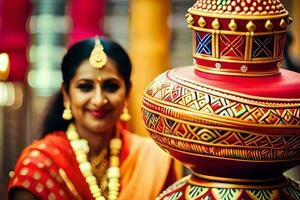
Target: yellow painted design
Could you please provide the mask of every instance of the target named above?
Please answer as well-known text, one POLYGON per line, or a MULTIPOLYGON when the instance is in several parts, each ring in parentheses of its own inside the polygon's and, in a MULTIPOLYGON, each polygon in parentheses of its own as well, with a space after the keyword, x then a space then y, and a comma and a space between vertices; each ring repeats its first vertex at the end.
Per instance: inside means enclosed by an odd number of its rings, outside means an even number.
POLYGON ((229 19, 236 18, 234 19, 255 20, 274 19, 283 18, 288 16, 288 12, 285 12, 281 14, 277 15, 261 15, 262 13, 257 12, 257 11, 252 14, 254 15, 250 15, 250 16, 246 14, 244 15, 233 13, 232 13, 225 15, 224 14, 222 15, 221 10, 220 13, 204 12, 202 12, 196 9, 191 8, 187 11, 191 14, 205 17, 209 17, 223 19, 229 19))
POLYGON ((268 76, 278 74, 279 72, 278 68, 275 69, 270 71, 254 72, 250 72, 250 71, 247 73, 246 74, 241 72, 240 70, 224 69, 220 68, 220 69, 209 68, 201 65, 196 65, 195 63, 195 69, 204 72, 206 72, 214 74, 224 75, 241 76, 257 77, 262 76, 268 76))
POLYGON ((241 72, 246 73, 248 71, 248 67, 246 65, 242 65, 240 68, 241 72))
POLYGON ((256 25, 251 21, 249 21, 246 26, 246 27, 250 32, 254 32, 256 28, 256 25))
POLYGON ((215 19, 212 23, 212 27, 216 30, 220 28, 220 24, 218 20, 219 19, 215 19))
POLYGON ((235 31, 237 29, 237 25, 234 19, 231 19, 230 24, 229 22, 228 27, 231 29, 229 30, 235 31))
POLYGON ((281 19, 280 24, 281 29, 282 28, 286 28, 287 24, 285 20, 283 19, 281 19))
POLYGON ((187 200, 195 200, 203 195, 207 192, 208 192, 208 188, 206 187, 201 187, 193 185, 188 185, 187 189, 186 187, 185 198, 187 200))
POLYGON ((265 24, 265 28, 270 31, 272 30, 274 26, 273 25, 271 21, 269 20, 267 20, 265 24))
POLYGON ((186 16, 186 20, 188 24, 189 25, 193 25, 194 21, 194 20, 191 14, 187 14, 186 16))
POLYGON ((205 27, 206 23, 205 19, 202 17, 200 17, 198 21, 198 23, 201 28, 205 27))
POLYGON ((214 199, 224 200, 228 199, 233 200, 238 200, 243 191, 244 190, 239 189, 225 188, 213 188, 211 189, 213 196, 216 198, 214 199))
POLYGON ((271 190, 246 190, 246 191, 250 198, 257 199, 262 199, 275 200, 279 199, 280 195, 280 191, 275 189, 271 190))
POLYGON ((215 63, 215 67, 216 69, 220 69, 222 67, 221 63, 215 63))

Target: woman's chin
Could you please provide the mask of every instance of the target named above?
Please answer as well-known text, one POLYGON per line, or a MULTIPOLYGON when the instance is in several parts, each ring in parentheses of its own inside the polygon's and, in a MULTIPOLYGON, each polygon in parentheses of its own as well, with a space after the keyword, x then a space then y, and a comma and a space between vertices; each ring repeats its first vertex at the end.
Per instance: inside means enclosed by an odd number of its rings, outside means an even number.
POLYGON ((92 131, 93 129, 93 132, 102 132, 100 133, 104 132, 108 132, 112 130, 115 126, 115 123, 113 121, 101 120, 92 120, 94 121, 90 121, 90 126, 92 131))

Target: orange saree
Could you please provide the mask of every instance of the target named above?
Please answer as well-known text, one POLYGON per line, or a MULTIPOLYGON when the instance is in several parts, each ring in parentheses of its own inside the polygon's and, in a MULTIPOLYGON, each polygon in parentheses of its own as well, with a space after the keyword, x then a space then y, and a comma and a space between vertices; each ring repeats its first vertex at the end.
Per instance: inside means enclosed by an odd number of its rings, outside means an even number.
MULTIPOLYGON (((64 132, 60 131, 49 134, 41 140, 35 142, 26 148, 22 153, 15 166, 14 175, 9 182, 8 193, 14 188, 22 188, 28 190, 40 199, 82 199, 86 200, 93 199, 88 186, 78 166, 74 153, 64 132)), ((151 139, 142 137, 122 131, 121 136, 123 144, 121 152, 121 177, 120 182, 121 186, 119 200, 135 200, 139 199, 148 200, 153 200, 163 190, 166 183, 175 181, 174 171, 171 164, 171 160, 151 139)))

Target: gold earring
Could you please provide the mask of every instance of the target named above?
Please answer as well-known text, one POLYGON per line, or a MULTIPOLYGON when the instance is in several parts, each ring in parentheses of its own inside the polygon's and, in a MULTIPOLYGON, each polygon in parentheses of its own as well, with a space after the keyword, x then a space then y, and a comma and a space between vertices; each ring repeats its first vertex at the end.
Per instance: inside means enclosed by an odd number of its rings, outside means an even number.
POLYGON ((131 117, 128 111, 126 103, 123 109, 122 114, 121 113, 120 118, 121 120, 126 122, 130 120, 131 118, 131 117))
POLYGON ((64 120, 71 120, 72 118, 72 113, 70 107, 70 103, 66 103, 65 108, 63 112, 62 117, 64 120))

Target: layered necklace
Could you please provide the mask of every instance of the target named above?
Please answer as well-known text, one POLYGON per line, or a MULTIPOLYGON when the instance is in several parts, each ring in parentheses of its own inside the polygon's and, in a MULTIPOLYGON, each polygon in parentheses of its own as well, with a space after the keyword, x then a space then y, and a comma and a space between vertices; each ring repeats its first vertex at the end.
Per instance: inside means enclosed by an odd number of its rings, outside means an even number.
MULTIPOLYGON (((87 140, 80 137, 76 130, 75 126, 71 123, 68 128, 66 132, 67 137, 75 154, 77 162, 78 162, 80 170, 89 186, 90 191, 96 200, 106 200, 100 188, 97 183, 97 178, 93 175, 92 170, 92 164, 89 162, 88 157, 89 148, 87 140)), ((108 181, 108 194, 107 196, 108 200, 117 200, 119 194, 120 182, 119 184, 120 175, 120 171, 119 164, 120 166, 119 156, 122 144, 121 138, 114 138, 110 140, 110 153, 109 166, 107 170, 106 174, 108 181)))

